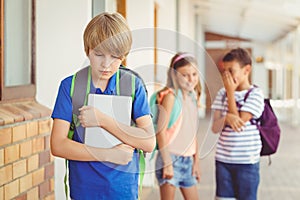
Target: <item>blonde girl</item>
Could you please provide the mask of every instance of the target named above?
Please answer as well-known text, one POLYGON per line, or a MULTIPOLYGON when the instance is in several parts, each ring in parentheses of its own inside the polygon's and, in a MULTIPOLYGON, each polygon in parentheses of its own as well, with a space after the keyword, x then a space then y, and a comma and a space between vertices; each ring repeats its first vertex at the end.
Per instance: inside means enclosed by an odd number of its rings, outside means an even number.
POLYGON ((196 186, 200 179, 200 173, 198 151, 198 146, 196 136, 198 125, 198 117, 197 108, 200 104, 201 87, 199 79, 199 74, 197 68, 197 63, 195 57, 189 53, 177 53, 171 60, 166 86, 155 95, 156 100, 159 105, 159 110, 157 118, 157 135, 156 135, 159 152, 156 161, 156 175, 160 188, 160 193, 161 199, 175 199, 175 188, 179 188, 184 198, 189 200, 198 199, 198 194, 196 186))

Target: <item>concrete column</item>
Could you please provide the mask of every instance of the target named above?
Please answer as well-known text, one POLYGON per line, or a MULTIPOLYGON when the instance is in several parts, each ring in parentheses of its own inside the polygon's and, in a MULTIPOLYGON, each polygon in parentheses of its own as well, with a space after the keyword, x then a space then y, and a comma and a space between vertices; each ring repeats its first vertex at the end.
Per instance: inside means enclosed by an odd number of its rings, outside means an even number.
POLYGON ((299 123, 299 112, 300 108, 298 107, 297 103, 299 99, 299 88, 300 70, 300 50, 299 52, 300 44, 300 25, 296 30, 294 34, 293 49, 294 54, 293 59, 293 66, 292 89, 292 94, 294 102, 295 102, 292 115, 292 124, 294 125, 298 125, 299 123))

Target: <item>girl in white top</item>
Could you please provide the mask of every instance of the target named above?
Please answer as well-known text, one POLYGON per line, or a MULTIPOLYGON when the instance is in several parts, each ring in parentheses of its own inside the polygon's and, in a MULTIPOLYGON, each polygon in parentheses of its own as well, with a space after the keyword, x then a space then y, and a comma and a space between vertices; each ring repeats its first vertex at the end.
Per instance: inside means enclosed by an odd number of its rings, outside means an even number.
POLYGON ((191 54, 187 53, 178 53, 172 58, 168 74, 167 86, 157 93, 157 101, 160 106, 159 111, 157 129, 157 134, 156 134, 159 151, 156 162, 156 176, 160 186, 160 193, 161 199, 174 199, 176 187, 179 187, 185 199, 193 200, 198 198, 198 194, 196 186, 200 179, 200 172, 197 140, 196 135, 198 127, 198 113, 197 113, 201 91, 201 87, 199 79, 199 74, 197 70, 197 65, 195 57, 191 54))

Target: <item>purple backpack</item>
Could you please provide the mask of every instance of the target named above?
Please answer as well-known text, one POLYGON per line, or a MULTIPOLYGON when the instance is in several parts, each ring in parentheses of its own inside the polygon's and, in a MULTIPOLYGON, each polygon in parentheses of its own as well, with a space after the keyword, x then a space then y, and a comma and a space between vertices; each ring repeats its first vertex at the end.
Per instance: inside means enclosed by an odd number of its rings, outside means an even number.
MULTIPOLYGON (((270 99, 266 98, 264 100, 264 110, 261 116, 256 120, 251 120, 251 123, 257 125, 258 129, 259 129, 262 143, 262 147, 260 155, 262 156, 274 154, 277 150, 279 144, 280 136, 280 129, 278 121, 270 103, 270 99)), ((253 89, 252 87, 246 94, 244 98, 244 102, 248 98, 249 94, 253 89)))

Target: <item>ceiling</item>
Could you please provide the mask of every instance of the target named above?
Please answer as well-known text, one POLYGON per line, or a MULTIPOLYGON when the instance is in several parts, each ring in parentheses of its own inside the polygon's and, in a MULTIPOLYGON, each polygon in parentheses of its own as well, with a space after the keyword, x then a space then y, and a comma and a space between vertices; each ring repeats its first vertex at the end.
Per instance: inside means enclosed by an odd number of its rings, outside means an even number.
POLYGON ((236 37, 244 39, 248 39, 254 42, 260 42, 269 43, 281 38, 289 32, 296 29, 296 28, 300 23, 300 0, 194 0, 194 6, 198 15, 200 16, 201 23, 203 24, 205 31, 228 36, 232 37, 236 37))

